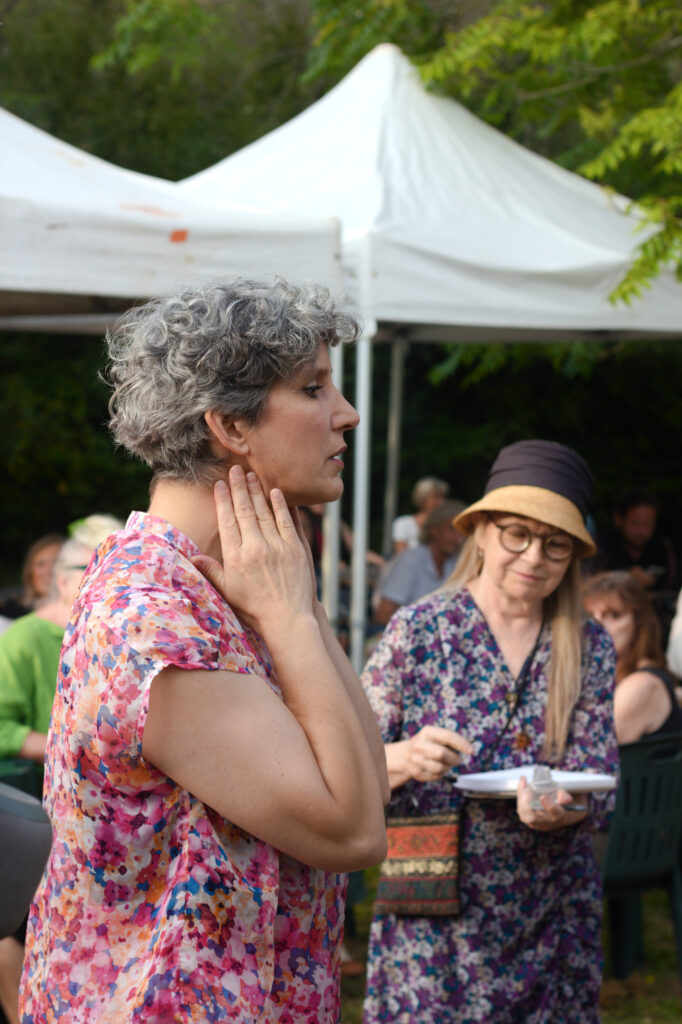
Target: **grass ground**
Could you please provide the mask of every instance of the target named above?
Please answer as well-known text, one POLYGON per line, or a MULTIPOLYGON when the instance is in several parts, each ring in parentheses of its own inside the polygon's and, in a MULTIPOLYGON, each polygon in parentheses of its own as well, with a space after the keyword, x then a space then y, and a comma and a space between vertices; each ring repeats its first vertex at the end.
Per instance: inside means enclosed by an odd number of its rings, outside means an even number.
MULTIPOLYGON (((633 973, 626 981, 618 981, 610 975, 609 958, 607 953, 606 971, 600 1000, 603 1024, 679 1024, 682 1020, 682 1003, 672 922, 666 895, 661 892, 651 892, 644 897, 644 946, 646 961, 644 969, 633 973)), ((342 1024, 361 1024, 364 978, 342 978, 342 1024)), ((348 935, 346 944, 356 958, 365 961, 367 938, 371 914, 372 898, 370 893, 366 900, 354 906, 355 935, 348 935)), ((605 949, 608 950, 608 928, 604 936, 605 949)))

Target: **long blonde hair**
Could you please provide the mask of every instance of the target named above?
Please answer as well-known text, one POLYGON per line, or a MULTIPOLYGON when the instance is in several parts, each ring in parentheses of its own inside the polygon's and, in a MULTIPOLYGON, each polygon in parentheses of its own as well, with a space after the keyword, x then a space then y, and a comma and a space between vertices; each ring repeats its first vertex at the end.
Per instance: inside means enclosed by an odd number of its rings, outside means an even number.
MULTIPOLYGON (((544 602, 544 615, 551 628, 551 642, 548 696, 545 718, 545 739, 543 755, 547 760, 558 761, 564 753, 571 715, 579 697, 581 688, 582 626, 581 580, 579 559, 574 556, 559 586, 544 602)), ((442 589, 460 590, 480 574, 482 567, 482 559, 475 536, 471 535, 465 542, 454 570, 442 589)))

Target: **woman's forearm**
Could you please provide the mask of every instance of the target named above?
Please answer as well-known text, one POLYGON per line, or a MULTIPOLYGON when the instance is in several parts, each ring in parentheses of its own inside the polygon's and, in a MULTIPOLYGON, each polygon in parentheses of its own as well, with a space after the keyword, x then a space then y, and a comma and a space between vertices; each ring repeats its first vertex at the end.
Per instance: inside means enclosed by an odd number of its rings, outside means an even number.
POLYGON ((349 693, 349 681, 343 678, 329 652, 316 617, 296 614, 286 623, 279 623, 263 635, 272 656, 285 703, 305 733, 325 784, 333 801, 329 822, 324 826, 333 830, 338 826, 340 835, 347 829, 349 841, 358 836, 365 836, 375 852, 384 846, 385 836, 383 809, 386 784, 385 760, 380 759, 378 769, 376 753, 367 738, 366 729, 374 735, 366 718, 362 725, 355 705, 365 694, 349 693), (331 821, 336 816, 337 826, 331 821))
POLYGON ((385 802, 389 802, 390 792, 385 753, 385 749, 375 716, 367 699, 361 683, 348 658, 338 642, 322 605, 318 603, 315 612, 324 644, 335 667, 349 694, 376 766, 377 774, 385 802))

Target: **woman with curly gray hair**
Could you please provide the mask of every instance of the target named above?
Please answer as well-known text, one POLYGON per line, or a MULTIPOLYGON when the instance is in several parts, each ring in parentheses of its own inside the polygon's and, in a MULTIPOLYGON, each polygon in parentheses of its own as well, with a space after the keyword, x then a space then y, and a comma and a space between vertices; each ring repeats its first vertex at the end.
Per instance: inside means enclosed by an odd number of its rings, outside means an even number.
POLYGON ((84 1024, 212 1021, 335 1022, 339 1015, 338 973, 345 883, 338 874, 376 863, 385 853, 383 806, 388 794, 384 752, 370 708, 315 596, 314 572, 295 506, 334 500, 342 493, 344 433, 356 425, 357 415, 332 383, 328 346, 355 339, 358 325, 320 289, 294 287, 280 280, 273 284, 238 280, 156 301, 127 313, 109 338, 112 430, 116 441, 154 470, 151 504, 102 547, 82 586, 64 645, 47 754, 46 806, 53 820, 55 844, 31 912, 22 990, 23 1020, 84 1024))

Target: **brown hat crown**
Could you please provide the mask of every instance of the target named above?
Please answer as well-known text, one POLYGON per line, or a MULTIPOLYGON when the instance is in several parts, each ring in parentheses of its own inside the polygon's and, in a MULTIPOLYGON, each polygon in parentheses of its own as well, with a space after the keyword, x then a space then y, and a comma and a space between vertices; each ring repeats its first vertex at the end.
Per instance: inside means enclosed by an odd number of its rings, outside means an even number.
POLYGON ((588 513, 592 487, 592 474, 585 460, 574 450, 556 442, 541 440, 524 440, 509 445, 501 449, 491 469, 484 493, 508 486, 532 486, 552 491, 574 503, 585 520, 588 513))

